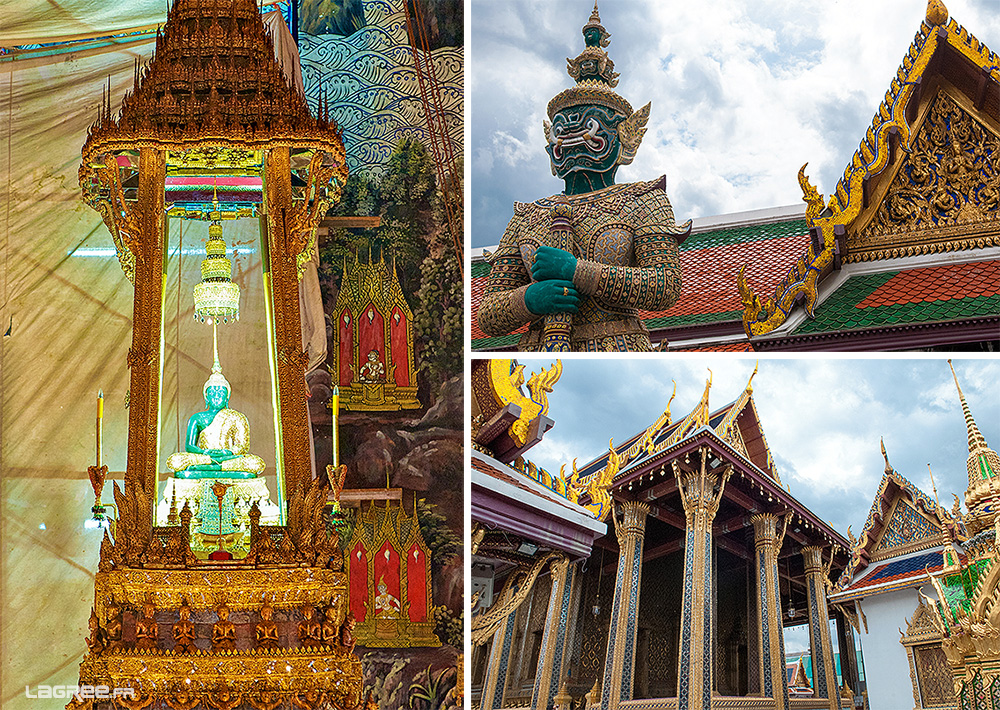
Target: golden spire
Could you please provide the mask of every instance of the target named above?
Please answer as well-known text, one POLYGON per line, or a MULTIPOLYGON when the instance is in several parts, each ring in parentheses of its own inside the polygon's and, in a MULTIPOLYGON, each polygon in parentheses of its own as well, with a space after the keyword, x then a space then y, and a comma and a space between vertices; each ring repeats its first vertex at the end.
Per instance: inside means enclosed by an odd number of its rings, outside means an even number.
POLYGON ((599 45, 605 48, 610 44, 610 35, 603 26, 600 18, 597 0, 595 0, 594 7, 588 22, 584 26, 582 31, 586 35, 587 28, 594 28, 598 30, 600 34, 599 45))
POLYGON ((970 489, 979 482, 985 481, 1000 475, 1000 455, 989 447, 984 437, 978 428, 974 420, 970 409, 959 384, 951 359, 948 360, 959 395, 967 429, 969 456, 967 460, 967 465, 970 489))
POLYGON ((938 508, 940 508, 936 486, 930 464, 928 461, 927 465, 930 478, 932 486, 932 491, 934 495, 935 503, 938 508))
POLYGON ((926 20, 929 25, 934 26, 943 26, 947 21, 949 16, 949 12, 947 8, 941 0, 928 0, 926 12, 926 20))
POLYGON ((961 569, 961 560, 958 552, 954 545, 953 539, 949 529, 947 516, 943 509, 940 505, 931 467, 929 462, 927 465, 932 485, 935 503, 935 515, 940 523, 943 565, 943 571, 946 573, 952 573, 961 569))

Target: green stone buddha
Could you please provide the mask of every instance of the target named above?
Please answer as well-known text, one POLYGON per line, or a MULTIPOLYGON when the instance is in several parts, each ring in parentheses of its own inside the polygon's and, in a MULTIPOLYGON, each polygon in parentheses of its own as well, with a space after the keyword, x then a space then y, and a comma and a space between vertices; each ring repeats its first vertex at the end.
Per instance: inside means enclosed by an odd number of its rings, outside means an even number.
POLYGON ((646 130, 651 104, 634 111, 628 101, 614 91, 620 77, 606 51, 610 36, 601 23, 597 4, 583 30, 585 49, 575 58, 567 60, 567 74, 577 82, 551 99, 543 126, 552 174, 565 182, 563 193, 529 203, 517 203, 497 250, 488 258, 491 267, 487 289, 478 311, 478 323, 486 335, 503 337, 528 325, 517 346, 521 351, 649 351, 653 344, 638 311, 665 311, 678 300, 681 284, 679 245, 690 231, 690 222, 677 226, 665 188, 665 177, 637 183, 615 184, 617 167, 632 163, 646 130))
POLYGON ((232 387, 224 376, 216 354, 212 372, 203 389, 206 409, 191 415, 188 424, 185 451, 172 454, 167 460, 167 466, 177 478, 197 479, 208 478, 255 478, 264 471, 265 463, 260 457, 250 453, 250 434, 248 420, 244 414, 228 407, 232 387))

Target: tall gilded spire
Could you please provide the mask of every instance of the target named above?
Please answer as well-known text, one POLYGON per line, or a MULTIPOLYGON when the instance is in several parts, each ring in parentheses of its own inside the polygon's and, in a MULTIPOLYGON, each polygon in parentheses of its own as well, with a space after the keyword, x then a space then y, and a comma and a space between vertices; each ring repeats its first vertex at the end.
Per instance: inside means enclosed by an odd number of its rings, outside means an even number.
POLYGON ((594 8, 588 22, 584 26, 582 30, 587 46, 599 46, 605 49, 610 43, 610 35, 601 23, 597 1, 595 0, 594 8), (592 28, 598 31, 595 35, 587 31, 592 28))
POLYGON ((967 428, 969 457, 967 462, 970 487, 980 480, 987 480, 1000 475, 1000 455, 990 448, 975 422, 970 409, 959 384, 951 359, 947 361, 951 368, 960 400, 967 428))
POLYGON ((967 459, 967 467, 969 484, 965 497, 965 504, 969 512, 965 518, 966 526, 972 535, 994 525, 997 517, 996 504, 1000 497, 1000 455, 988 446, 984 437, 977 427, 960 386, 950 358, 948 362, 951 368, 962 407, 967 429, 969 455, 967 459))
MULTIPOLYGON (((617 87, 619 74, 614 71, 614 64, 605 50, 609 45, 611 36, 601 23, 596 1, 594 8, 589 20, 582 28, 585 44, 584 51, 574 59, 567 58, 567 72, 578 84, 591 85, 600 89, 605 85, 612 88, 617 87)), ((627 115, 631 114, 630 106, 628 111, 622 111, 627 115)), ((619 101, 625 100, 619 97, 619 101)))

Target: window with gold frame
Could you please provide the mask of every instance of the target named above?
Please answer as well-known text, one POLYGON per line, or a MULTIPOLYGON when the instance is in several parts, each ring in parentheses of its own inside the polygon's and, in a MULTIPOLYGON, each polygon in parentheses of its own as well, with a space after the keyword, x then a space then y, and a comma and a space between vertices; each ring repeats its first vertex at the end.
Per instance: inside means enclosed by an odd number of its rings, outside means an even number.
POLYGON ((908 622, 906 634, 899 641, 906 649, 909 664, 915 709, 953 710, 958 707, 951 676, 941 642, 941 636, 931 616, 936 612, 921 599, 912 617, 908 622))
POLYGON ((951 675, 948 669, 945 655, 940 642, 915 646, 910 649, 915 667, 918 695, 921 708, 937 708, 954 707, 956 702, 951 675))

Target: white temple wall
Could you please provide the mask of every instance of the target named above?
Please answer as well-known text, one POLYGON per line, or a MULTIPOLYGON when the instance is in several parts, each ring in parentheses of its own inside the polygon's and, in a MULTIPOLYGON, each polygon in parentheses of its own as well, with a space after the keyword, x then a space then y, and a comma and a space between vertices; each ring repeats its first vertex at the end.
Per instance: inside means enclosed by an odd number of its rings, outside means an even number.
MULTIPOLYGON (((917 591, 912 587, 898 591, 889 592, 864 599, 860 603, 868 622, 868 633, 860 634, 870 706, 871 710, 898 710, 913 708, 913 696, 909 665, 905 648, 900 642, 900 630, 906 631, 907 622, 913 615, 918 605, 917 591)), ((937 598, 928 584, 923 591, 931 597, 937 598)))

